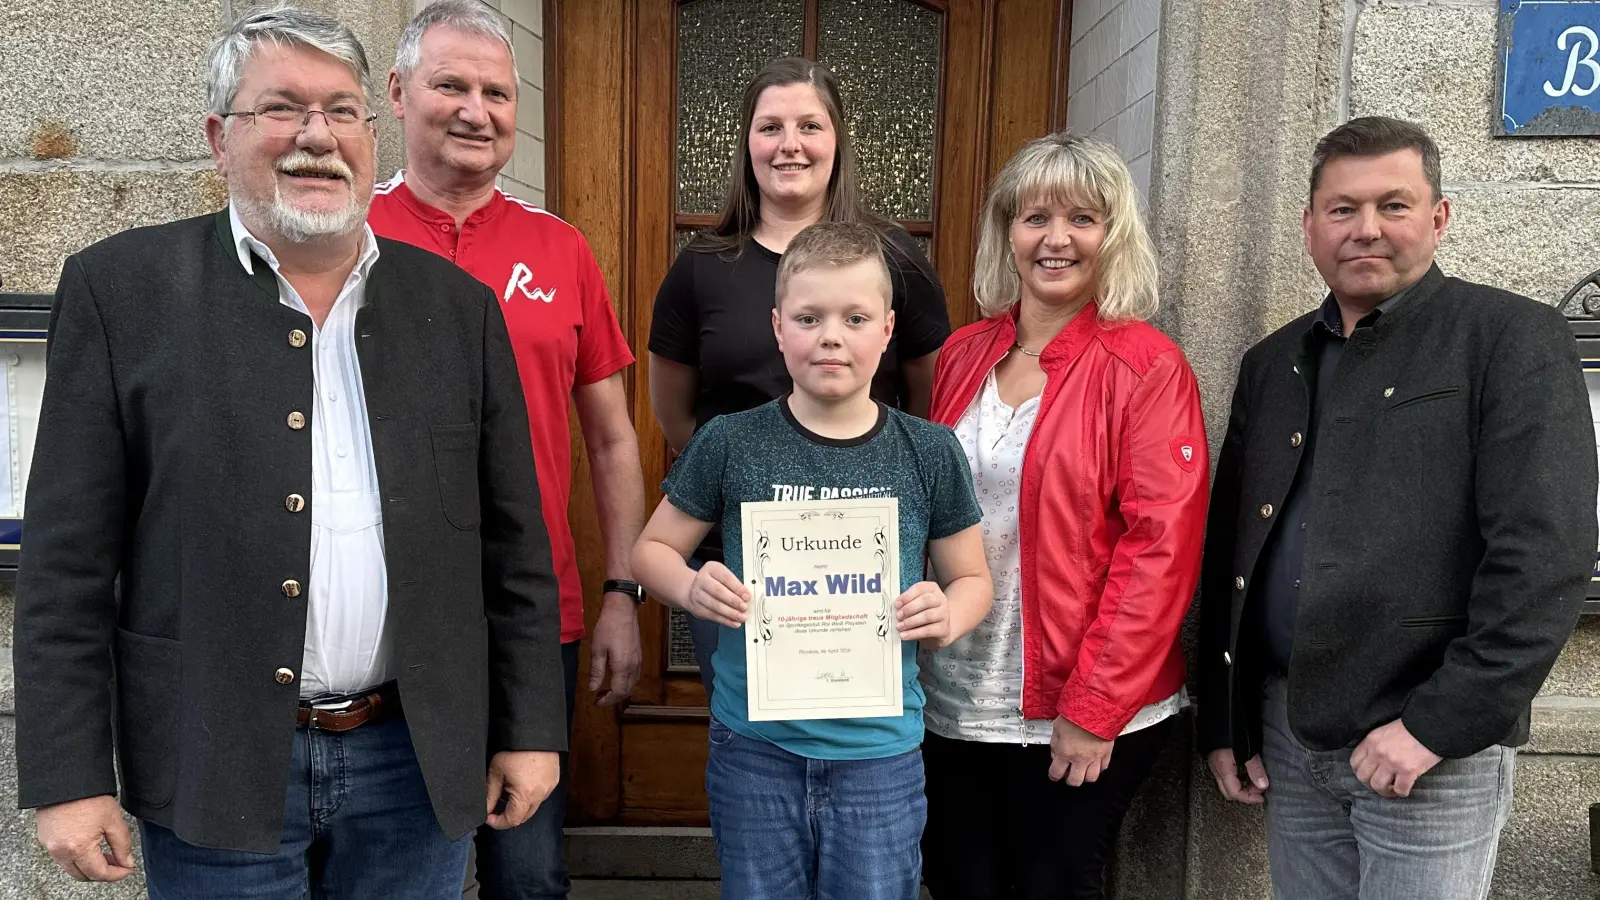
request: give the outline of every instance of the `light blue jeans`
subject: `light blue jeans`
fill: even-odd
[[[1361,783],[1350,766],[1351,750],[1311,751],[1294,738],[1287,724],[1286,682],[1280,678],[1267,681],[1263,708],[1264,742],[1262,761],[1271,784],[1266,796],[1269,856],[1273,886],[1278,900],[1482,900],[1489,895],[1500,832],[1508,819],[1512,803],[1515,749],[1495,745],[1468,758],[1445,760],[1417,780],[1409,797],[1384,799]]]
[[[921,875],[920,840],[926,820],[923,765],[920,750],[880,759],[826,760],[798,756],[769,743],[739,735],[714,718],[710,722],[706,784],[721,873],[721,896],[727,900],[917,900]]]

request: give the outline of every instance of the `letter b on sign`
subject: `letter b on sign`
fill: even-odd
[[[1568,52],[1563,84],[1558,88],[1548,79],[1543,86],[1546,94],[1551,97],[1563,97],[1569,94],[1579,97],[1587,97],[1600,88],[1600,64],[1595,57],[1600,50],[1600,38],[1593,29],[1583,26],[1572,26],[1563,31],[1557,41],[1557,49]],[[1579,84],[1584,73],[1588,74],[1586,84]]]

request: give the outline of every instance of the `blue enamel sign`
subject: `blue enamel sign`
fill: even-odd
[[[1500,114],[1498,134],[1523,136],[1600,135],[1600,0],[1501,0],[1499,40]]]

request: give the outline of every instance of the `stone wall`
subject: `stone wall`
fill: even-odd
[[[519,71],[517,133],[513,156],[498,180],[502,190],[541,207],[545,206],[544,51],[543,0],[484,0],[487,4],[498,9],[506,20],[513,36],[513,46]],[[415,0],[419,9],[427,4],[428,0]]]
[[[1074,0],[1071,18],[1067,126],[1077,133],[1094,133],[1111,141],[1125,154],[1140,190],[1148,194],[1154,129],[1161,0]]]
[[[1312,146],[1319,135],[1349,117],[1370,114],[1400,115],[1425,125],[1439,142],[1454,220],[1438,256],[1450,274],[1496,284],[1552,303],[1600,260],[1600,146],[1593,139],[1511,140],[1490,138],[1497,0],[1323,0],[1301,3],[1252,3],[1241,0],[1167,0],[1163,10],[1152,185],[1153,219],[1163,266],[1163,327],[1183,344],[1200,378],[1213,449],[1220,441],[1239,357],[1250,344],[1320,301],[1324,287],[1301,246],[1299,224]],[[1495,898],[1571,898],[1594,895],[1600,880],[1589,872],[1587,805],[1600,798],[1599,621],[1585,620],[1571,639],[1536,706],[1533,741],[1520,758],[1514,817],[1501,842]],[[1191,754],[1182,897],[1244,899],[1269,897],[1260,812],[1221,800],[1210,776]],[[1174,805],[1180,779],[1170,774],[1140,800],[1145,808]]]

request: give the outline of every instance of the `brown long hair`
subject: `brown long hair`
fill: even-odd
[[[749,134],[757,102],[765,89],[803,83],[813,87],[827,112],[836,136],[835,156],[821,221],[861,223],[882,227],[890,223],[864,207],[860,193],[857,162],[842,113],[842,105],[838,83],[830,71],[816,62],[800,57],[782,57],[769,62],[746,87],[741,104],[741,129],[733,152],[728,186],[716,223],[696,236],[692,244],[695,249],[737,256],[760,222],[760,193],[748,150]]]

